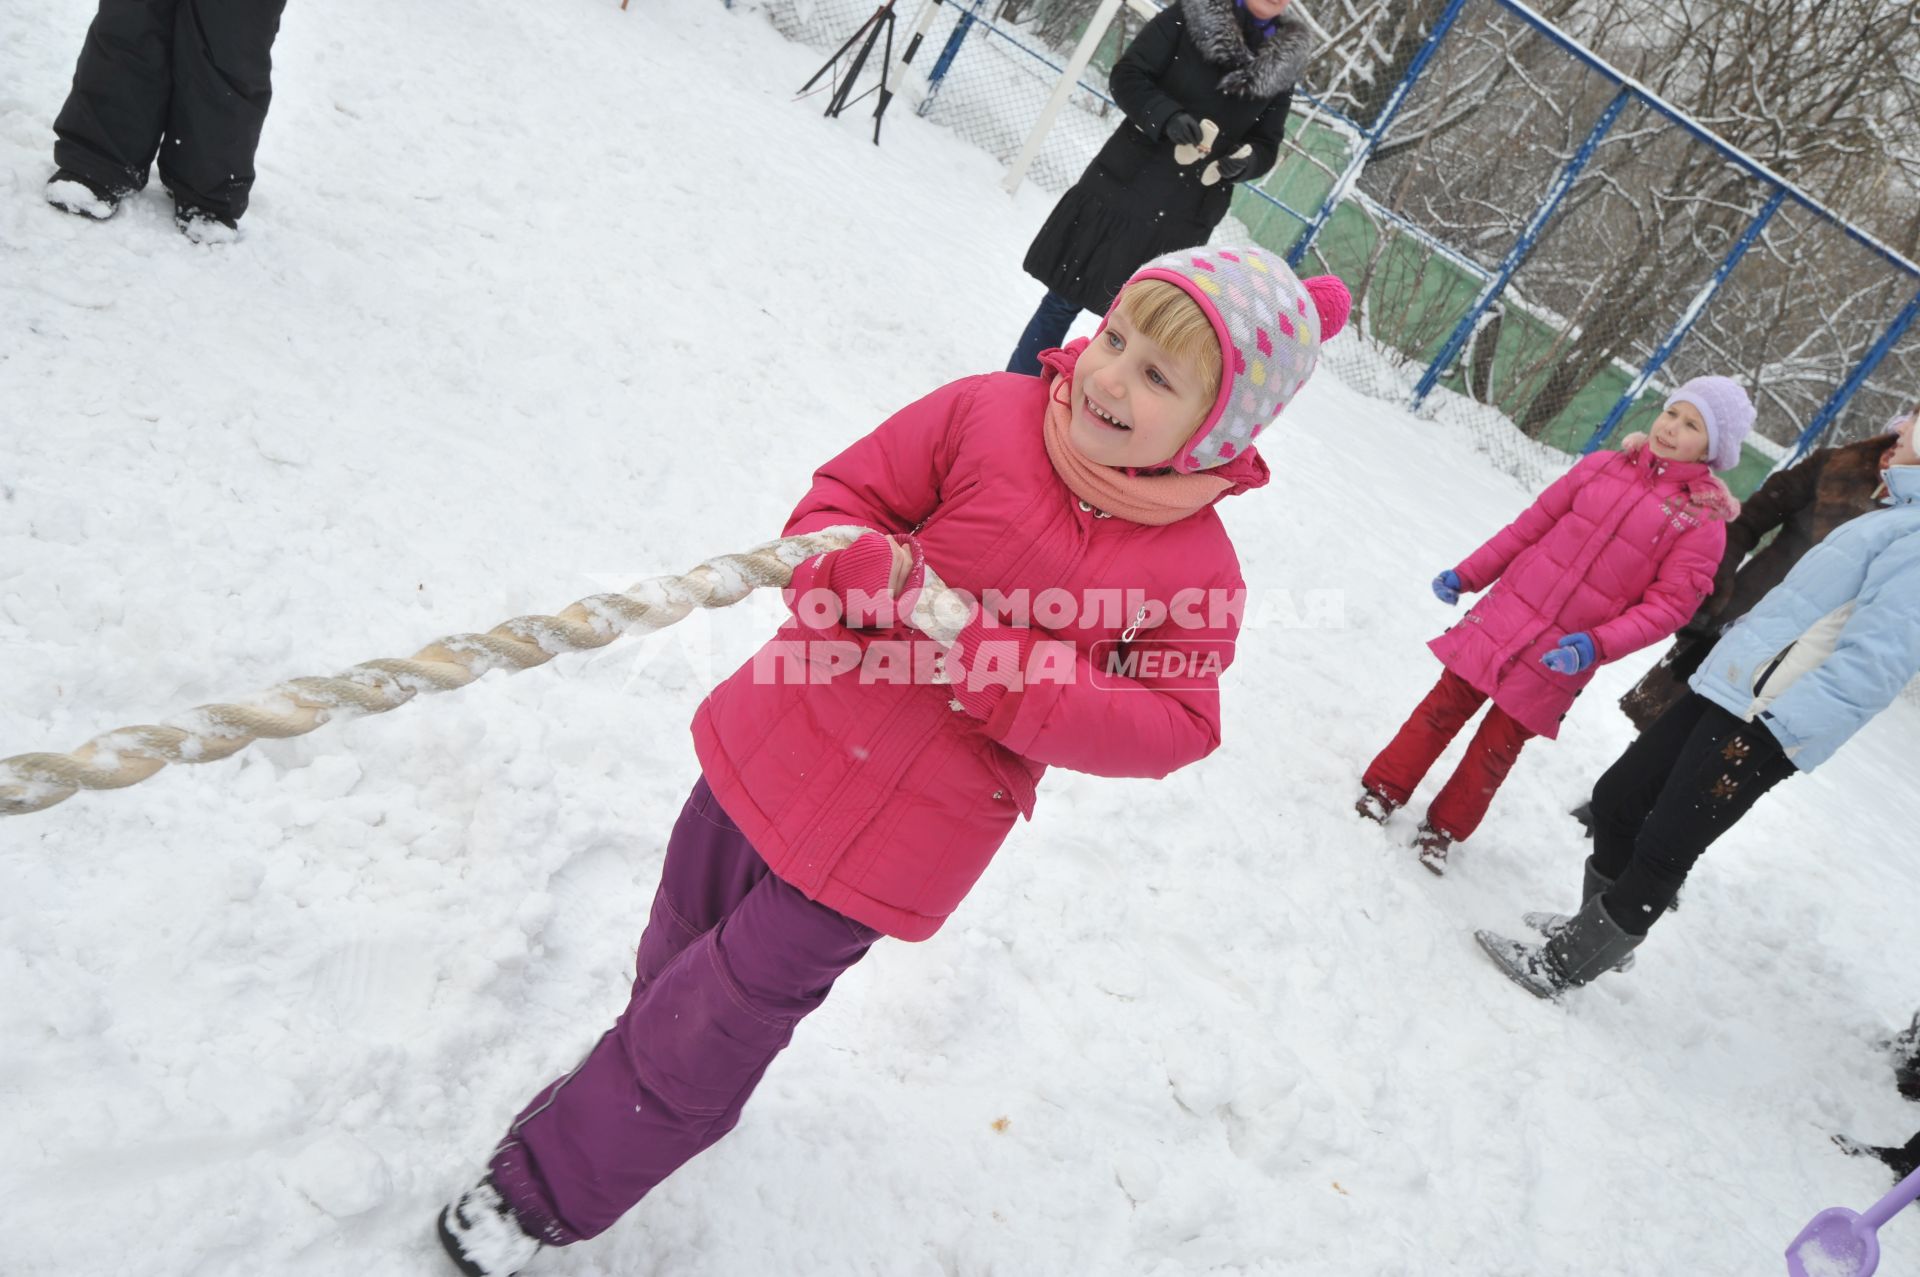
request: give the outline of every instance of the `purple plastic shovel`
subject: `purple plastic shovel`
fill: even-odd
[[[1868,1277],[1876,1271],[1879,1260],[1878,1228],[1920,1196],[1920,1170],[1915,1170],[1863,1215],[1844,1207],[1829,1208],[1816,1215],[1787,1248],[1788,1271],[1794,1277]]]

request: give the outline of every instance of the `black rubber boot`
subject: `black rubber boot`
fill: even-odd
[[[1484,930],[1474,933],[1477,941],[1507,977],[1537,997],[1555,999],[1568,989],[1585,985],[1600,974],[1617,967],[1645,938],[1627,934],[1605,910],[1602,894],[1596,893],[1542,946],[1527,945]]]
[[[1529,912],[1523,915],[1523,924],[1550,940],[1571,920],[1569,915],[1546,912]],[[1614,880],[1599,873],[1594,866],[1593,860],[1590,856],[1583,865],[1582,903],[1612,887]],[[1631,969],[1636,958],[1630,952],[1614,970],[1624,972]]]

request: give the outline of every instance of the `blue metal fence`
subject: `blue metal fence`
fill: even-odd
[[[1785,187],[1776,187],[1772,196],[1747,226],[1709,280],[1656,348],[1605,419],[1588,440],[1582,452],[1593,452],[1612,436],[1628,412],[1644,393],[1689,332],[1695,320],[1718,292],[1784,202],[1787,193]]]
[[[1723,161],[1769,187],[1772,192],[1662,339],[1648,353],[1606,416],[1586,438],[1583,451],[1603,446],[1648,391],[1782,207],[1788,200],[1881,259],[1887,272],[1920,287],[1920,267],[1844,219],[1758,161],[1719,140],[1711,132],[1562,33],[1520,0],[1479,0],[1513,14],[1593,74],[1618,87],[1615,96],[1514,241],[1507,254],[1418,379],[1412,400],[1419,405],[1450,372],[1485,311],[1506,292],[1518,265],[1533,248],[1578,174],[1592,158],[1595,146],[1629,102],[1636,103],[1714,151]],[[1429,71],[1436,52],[1452,33],[1467,0],[1451,0],[1434,20],[1426,43],[1409,65],[1371,127],[1362,129],[1350,161],[1288,254],[1297,265],[1343,201],[1350,199],[1354,182],[1377,146],[1391,132],[1409,95]],[[1918,298],[1904,306],[1850,367],[1837,363],[1829,370],[1835,388],[1793,440],[1793,459],[1807,451],[1832,425],[1912,327],[1920,308]],[[1920,381],[1890,392],[1894,402],[1920,400]],[[1900,370],[1905,377],[1920,373],[1920,358]]]
[[[1535,393],[1591,315],[1553,304],[1569,288],[1540,259],[1555,259],[1561,276],[1602,260],[1587,222],[1564,232],[1570,209],[1588,205],[1601,185],[1632,185],[1614,172],[1660,146],[1681,149],[1741,186],[1720,211],[1725,221],[1682,227],[1703,242],[1724,233],[1724,247],[1695,253],[1677,310],[1650,305],[1599,376],[1577,404],[1578,432],[1552,435],[1556,447],[1591,450],[1614,436],[1680,366],[1728,368],[1764,384],[1776,366],[1789,370],[1763,386],[1763,415],[1778,445],[1801,453],[1846,417],[1878,421],[1887,408],[1920,395],[1920,268],[1579,45],[1520,0],[1448,0],[1414,42],[1406,65],[1367,70],[1393,84],[1363,122],[1310,79],[1294,103],[1301,130],[1281,168],[1314,178],[1241,188],[1245,207],[1279,214],[1288,230],[1262,233],[1295,264],[1318,252],[1344,209],[1449,267],[1461,298],[1439,309],[1443,337],[1420,348],[1415,404],[1449,383],[1496,304],[1511,328],[1522,315],[1539,335],[1529,368],[1509,373],[1515,403]],[[1529,57],[1556,59],[1534,94],[1562,94],[1548,112],[1566,128],[1564,152],[1537,138],[1524,149],[1495,134],[1479,144],[1517,174],[1499,218],[1470,228],[1437,224],[1429,209],[1402,207],[1376,173],[1382,148],[1405,150],[1401,129],[1472,78],[1472,50],[1497,38],[1528,41]],[[1058,77],[1064,57],[1031,35],[1031,19],[1005,20],[1005,0],[951,0],[922,14],[939,49],[919,95],[918,113],[955,128],[1004,159],[1016,152]],[[1072,180],[1121,119],[1099,70],[1088,70],[1048,139],[1032,178],[1055,189]],[[1808,285],[1809,261],[1839,262],[1853,293],[1832,285],[1831,309],[1848,321],[1821,331],[1782,328],[1771,299]],[[815,42],[858,20],[868,0],[767,0],[776,22]],[[1329,155],[1327,138],[1345,139],[1345,155]],[[1388,166],[1405,178],[1407,159],[1398,154]],[[1701,216],[1655,208],[1662,217]]]
[[[1316,213],[1305,221],[1305,227],[1286,255],[1289,265],[1297,268],[1340,204],[1347,199],[1377,144],[1394,122],[1407,98],[1465,7],[1466,0],[1449,0],[1419,51],[1410,62],[1405,73],[1388,98],[1371,128],[1362,128],[1343,116],[1341,120],[1359,131],[1363,141],[1352,148],[1348,161]],[[1309,105],[1325,111],[1325,106],[1309,99]]]
[[[1622,89],[1607,106],[1573,156],[1565,164],[1492,277],[1467,310],[1417,384],[1412,399],[1417,407],[1432,391],[1443,371],[1452,365],[1485,311],[1500,297],[1554,215],[1581,172],[1587,167],[1600,143],[1630,101],[1631,94]]]

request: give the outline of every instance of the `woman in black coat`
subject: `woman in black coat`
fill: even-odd
[[[1233,183],[1263,177],[1275,164],[1295,82],[1313,50],[1306,23],[1286,12],[1289,0],[1178,0],[1147,24],[1114,66],[1109,87],[1126,117],[1076,184],[1063,195],[1027,253],[1024,267],[1049,289],[1010,360],[1009,371],[1038,374],[1038,352],[1060,345],[1080,309],[1105,314],[1121,286],[1145,262],[1167,251],[1204,244],[1228,210]],[[1201,144],[1205,119],[1219,127],[1209,152],[1182,165],[1175,147]]]

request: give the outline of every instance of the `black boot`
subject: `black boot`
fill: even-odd
[[[1911,1100],[1920,1101],[1920,1013],[1916,1013],[1911,1025],[1893,1040],[1892,1046],[1895,1056],[1893,1068],[1897,1087],[1902,1095]]]
[[[45,190],[45,198],[50,205],[65,212],[103,222],[113,216],[121,199],[129,192],[112,188],[65,168],[58,168],[48,181]]]
[[[1523,913],[1523,924],[1546,938],[1550,938],[1570,920],[1570,915],[1543,911]],[[1612,886],[1615,880],[1598,873],[1591,856],[1583,862],[1583,879],[1580,898],[1582,903]]]
[[[1850,1156],[1870,1155],[1880,1160],[1888,1166],[1896,1182],[1903,1180],[1920,1167],[1920,1134],[1916,1134],[1904,1147],[1887,1147],[1867,1145],[1843,1135],[1836,1135],[1832,1137],[1834,1143]]]
[[[1571,919],[1569,915],[1541,911],[1523,913],[1523,924],[1547,939],[1552,939]],[[1612,887],[1614,880],[1599,873],[1594,866],[1593,860],[1590,856],[1583,864],[1582,903]],[[1636,959],[1631,952],[1614,969],[1621,972],[1630,971]]]
[[[177,228],[191,241],[197,244],[230,243],[238,239],[237,220],[219,212],[176,199],[174,220]]]
[[[1596,893],[1541,946],[1527,945],[1484,930],[1475,932],[1475,939],[1508,977],[1540,998],[1556,998],[1568,988],[1583,986],[1607,970],[1617,968],[1645,938],[1626,933],[1606,911],[1601,893]]]
[[[1589,900],[1611,887],[1616,879],[1604,875],[1599,872],[1591,855],[1583,863],[1583,878],[1582,901]]]

